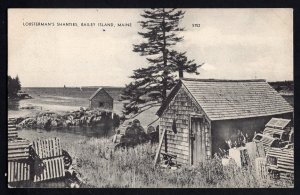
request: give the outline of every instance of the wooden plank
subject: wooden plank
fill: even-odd
[[[158,147],[156,153],[154,161],[154,167],[155,167],[158,160],[158,159],[162,145],[166,130],[167,129],[163,129],[161,138],[160,139]]]
[[[60,164],[60,159],[58,159],[57,162],[57,169],[58,177],[61,177],[62,175]]]
[[[284,151],[280,152],[279,151],[277,152],[270,150],[267,152],[267,156],[268,154],[272,155],[281,156],[285,157],[294,158],[294,155],[293,154],[285,153]]]
[[[59,159],[56,159],[55,161],[55,165],[56,177],[59,177],[60,176],[59,171]]]
[[[55,169],[55,159],[51,159],[51,171],[53,175],[53,178],[56,178],[57,177]]]
[[[13,182],[17,181],[16,180],[16,175],[17,167],[17,163],[15,160],[13,163],[13,175],[12,173],[13,178]]]
[[[173,137],[182,138],[187,138],[190,136],[187,134],[182,134],[184,133],[179,134],[175,134],[177,135],[173,134],[167,133],[168,137],[170,137],[175,138]]]
[[[21,145],[12,145],[8,146],[8,150],[12,150],[24,148],[25,150],[25,148],[29,148],[29,145],[27,144],[23,144]]]
[[[170,139],[181,141],[185,141],[188,142],[188,136],[184,136],[184,137],[180,135],[173,135],[167,134],[168,141]]]
[[[13,178],[12,180],[13,174],[13,170],[12,172],[13,168],[13,162],[9,161],[9,167],[10,167],[8,171],[9,176],[8,176],[9,178],[9,182],[12,182]]]
[[[47,160],[46,163],[48,175],[48,178],[46,179],[50,179],[54,176],[52,176],[51,168],[50,165],[51,167],[50,160]]]
[[[56,177],[59,177],[58,170],[58,159],[54,159],[54,169]]]
[[[11,172],[10,174],[11,166],[11,162],[8,162],[8,182],[12,181],[11,180]]]
[[[188,151],[184,151],[179,149],[169,147],[168,149],[168,153],[169,151],[170,153],[173,152],[177,154],[178,155],[179,154],[187,156],[189,156],[189,152]]]
[[[11,160],[9,161],[14,160],[18,160],[27,159],[28,157],[28,153],[27,155],[23,154],[25,155],[10,155],[8,158],[8,160]]]
[[[175,144],[175,145],[179,145],[189,147],[189,143],[185,141],[179,141],[171,139],[168,139],[168,143]]]
[[[21,140],[19,139],[17,140],[12,140],[8,142],[8,146],[19,145],[28,144],[29,146],[30,142],[28,140],[22,139]]]
[[[278,164],[278,168],[288,170],[294,170],[294,166],[285,165],[281,164]]]
[[[24,169],[23,162],[20,166],[20,171],[21,169],[20,174],[20,180],[23,181],[24,179],[24,172],[23,171]]]
[[[61,157],[58,161],[58,163],[59,167],[58,165],[60,176],[59,174],[60,177],[64,176],[62,166],[62,164],[63,162]]]
[[[184,146],[179,144],[175,144],[170,142],[167,142],[167,147],[172,147],[178,149],[184,150],[188,151],[188,146]],[[165,142],[162,143],[165,144]]]
[[[15,145],[12,144],[8,145],[8,149],[22,148],[28,148],[29,146],[29,144],[23,143],[19,144],[13,144]]]
[[[58,156],[58,149],[57,144],[57,140],[55,137],[52,142],[53,144],[53,156]]]
[[[16,159],[20,158],[21,159],[27,159],[29,155],[28,153],[18,153],[14,154],[10,154],[8,157],[8,160]]]
[[[62,164],[62,159],[59,159],[59,167],[60,177],[64,175],[63,173]]]
[[[13,130],[14,131],[8,131],[8,136],[11,136],[18,135],[18,132]]]
[[[171,151],[169,151],[169,154],[176,155],[177,155],[177,158],[175,159],[180,159],[184,160],[188,162],[189,160],[189,156],[185,155],[184,154]]]
[[[51,157],[55,156],[54,151],[54,139],[50,139],[49,142],[50,140],[50,157]]]
[[[270,154],[270,153],[266,156],[270,156],[275,157],[279,160],[280,159],[291,162],[294,162],[294,158],[293,157],[283,156],[274,154]]]
[[[10,149],[6,152],[8,152],[8,155],[18,153],[25,153],[29,152],[29,148],[17,148],[15,149]]]
[[[60,140],[59,138],[54,138],[56,139],[57,151],[57,155],[62,155],[62,150]]]
[[[167,147],[167,151],[169,149],[173,149],[187,152],[189,151],[189,148],[187,147],[183,147],[175,145],[168,144]]]
[[[11,182],[14,182],[14,179],[15,175],[14,177],[15,171],[15,161],[12,161],[12,168],[11,175],[12,179]]]

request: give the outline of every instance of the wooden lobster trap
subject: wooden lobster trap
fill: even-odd
[[[36,182],[48,180],[56,178],[64,177],[65,175],[65,170],[70,164],[71,166],[71,158],[67,152],[61,149],[60,140],[59,138],[51,138],[53,139],[35,140],[32,145],[31,155],[33,159],[34,164],[33,169],[34,167],[34,172],[33,181]]]
[[[15,123],[15,119],[10,118],[8,121],[8,140],[12,140],[18,137],[17,127],[16,127]]]
[[[8,173],[7,171],[8,179],[8,183],[11,183],[27,181],[39,182],[57,178],[65,177],[65,170],[68,169],[72,162],[70,155],[66,151],[62,150],[59,138],[53,138],[40,140],[36,140],[31,144],[28,140],[20,138],[14,132],[13,136],[8,136]],[[14,121],[15,120],[9,119],[8,124],[8,132],[10,131],[9,128],[15,128]]]
[[[10,183],[15,182],[26,181],[30,180],[30,170],[31,166],[29,162],[29,148],[30,142],[27,140],[16,138],[17,139],[8,141],[8,182]]]
[[[294,178],[294,150],[291,148],[275,148],[271,147],[268,151],[266,155],[266,164],[268,171],[274,179],[289,179],[293,180]]]
[[[8,182],[11,183],[17,182],[26,181],[30,180],[30,172],[31,166],[29,160],[29,151],[30,143],[28,140],[24,139],[18,137],[18,134],[14,119],[10,118],[8,121],[8,170],[7,174],[8,178]]]

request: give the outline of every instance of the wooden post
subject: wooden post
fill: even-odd
[[[162,137],[160,138],[159,145],[157,149],[154,161],[154,167],[155,167],[158,160],[158,159],[162,145],[163,140],[165,135],[166,129],[163,129],[162,133]]]

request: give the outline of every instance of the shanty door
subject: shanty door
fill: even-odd
[[[190,131],[191,143],[191,164],[196,164],[204,161],[206,156],[205,140],[205,132],[204,127],[203,118],[195,117],[191,117],[191,127]]]

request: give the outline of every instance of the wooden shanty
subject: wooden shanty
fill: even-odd
[[[181,79],[171,92],[156,114],[160,117],[160,132],[166,130],[160,151],[168,154],[175,155],[178,162],[185,164],[194,164],[211,158],[228,139],[239,130],[251,140],[255,133],[263,130],[266,124],[272,117],[293,119],[293,108],[270,85],[264,80],[226,80],[204,79]]]
[[[89,99],[89,104],[90,108],[96,108],[108,110],[120,110],[120,105],[122,108],[122,104],[120,100],[120,96],[122,92],[123,88],[117,87],[99,87],[98,90],[93,93]]]

